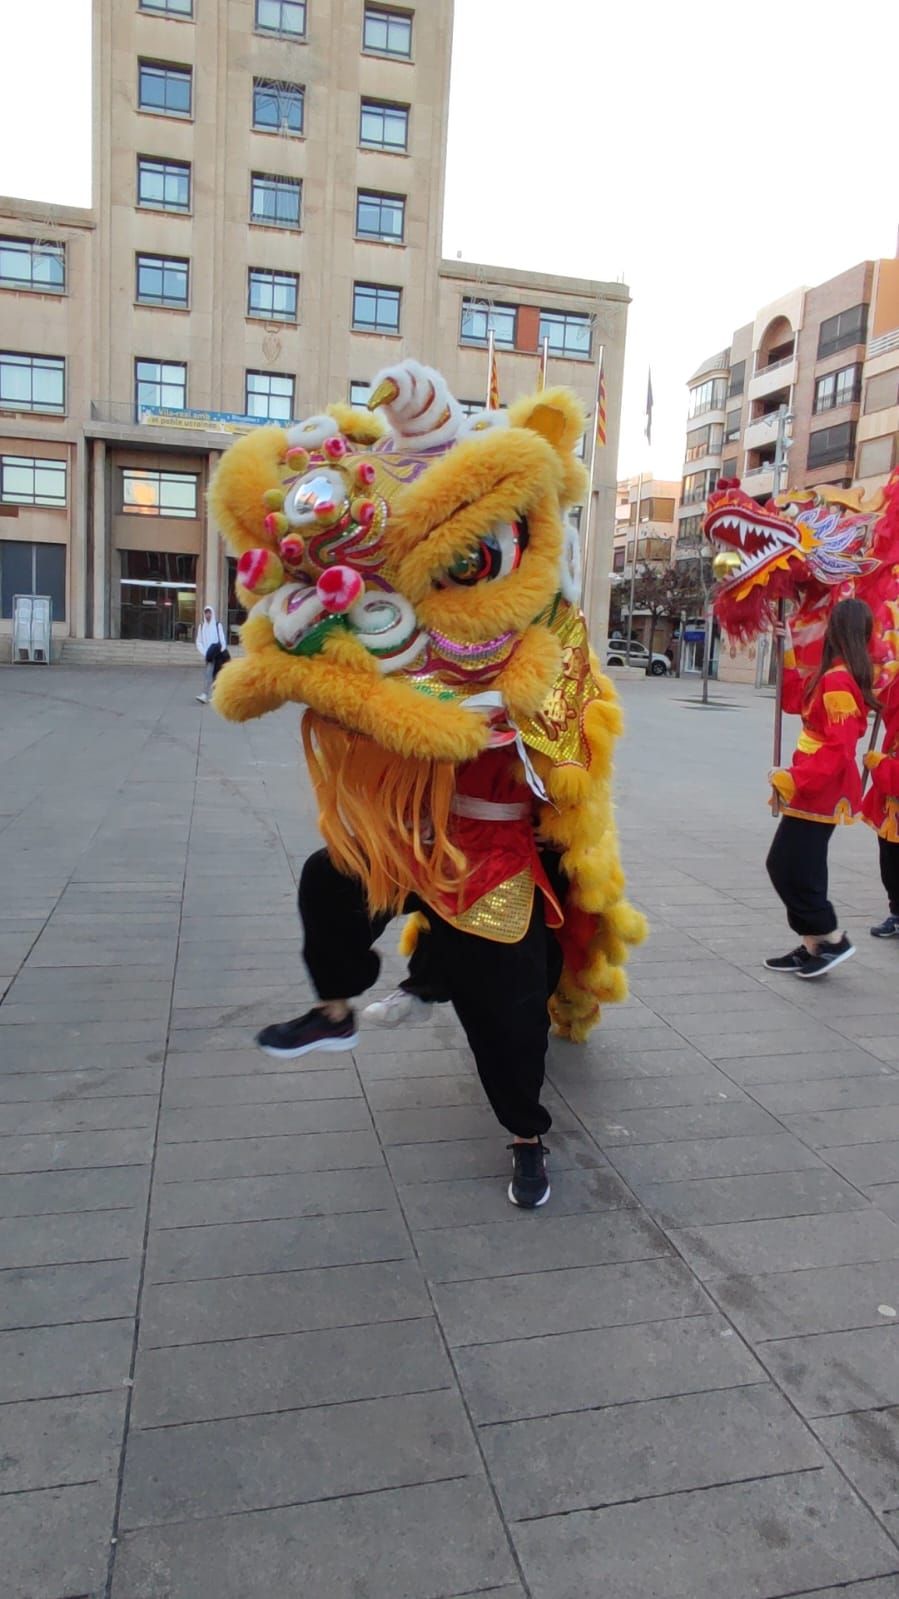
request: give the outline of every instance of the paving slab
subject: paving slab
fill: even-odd
[[[597,1550],[601,1550],[607,1590],[620,1599],[718,1599],[725,1593],[753,1599],[796,1594],[811,1584],[833,1588],[856,1579],[897,1572],[896,1546],[833,1471],[812,1471],[737,1484],[535,1521],[515,1527],[515,1540],[534,1599],[583,1599],[595,1577]]]
[[[764,1345],[764,1357],[769,1369],[803,1414],[812,1417],[836,1415],[851,1411],[899,1405],[899,1326],[892,1317],[888,1324],[843,1332],[824,1333],[771,1341]]]
[[[783,1396],[772,1386],[762,1384],[625,1404],[482,1428],[481,1443],[505,1513],[514,1521],[528,1521],[614,1503],[648,1498],[821,1466],[828,1460]]]
[[[635,1325],[608,1327],[542,1337],[536,1336],[459,1349],[456,1358],[462,1386],[475,1420],[481,1424],[578,1411],[602,1406],[750,1384],[766,1380],[762,1368],[732,1329],[717,1314]]]
[[[544,1268],[552,1271],[571,1266],[587,1266],[666,1255],[670,1249],[663,1235],[647,1218],[634,1211],[620,1210],[607,1214],[592,1214],[561,1217],[532,1215],[487,1225],[424,1231],[418,1235],[418,1252],[425,1270],[434,1283],[484,1277],[493,1278]]]
[[[811,1168],[802,1171],[697,1179],[666,1183],[641,1183],[634,1185],[641,1200],[663,1226],[676,1229],[705,1224],[718,1224],[854,1210],[867,1208],[865,1198],[851,1184],[827,1168]]]
[[[355,1327],[337,1327],[320,1331],[142,1350],[136,1368],[132,1422],[135,1427],[154,1427],[302,1408],[453,1387],[454,1381],[445,1348],[432,1318],[424,1318]]]
[[[751,1274],[767,1270],[802,1270],[812,1267],[884,1260],[899,1261],[899,1227],[877,1211],[869,1208],[861,1211],[811,1216],[800,1216],[677,1230],[673,1235],[680,1251],[702,1280],[710,1280],[736,1271]]]
[[[505,1532],[480,1476],[312,1504],[145,1529],[122,1536],[112,1591],[113,1599],[167,1599],[197,1599],[208,1594],[216,1599],[245,1599],[258,1588],[273,1595],[290,1593],[301,1572],[304,1599],[335,1599],[335,1595],[365,1593],[365,1599],[396,1599],[399,1594],[414,1595],[414,1599],[444,1599],[448,1595],[469,1596],[503,1586],[516,1574]]]
[[[745,1335],[755,1343],[774,1338],[806,1333],[839,1331],[878,1326],[891,1319],[889,1309],[899,1312],[899,1265],[891,1259],[869,1263],[716,1278],[713,1288],[716,1300]]]

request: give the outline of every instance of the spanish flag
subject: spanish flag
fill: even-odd
[[[600,356],[597,392],[596,419],[596,442],[598,447],[605,447],[607,439],[606,387],[604,369],[604,351]]]

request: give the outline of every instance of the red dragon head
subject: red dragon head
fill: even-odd
[[[715,613],[724,630],[743,641],[754,638],[773,622],[779,600],[791,601],[791,625],[799,665],[810,670],[816,665],[829,615],[837,601],[851,596],[866,600],[875,615],[872,649],[882,687],[899,673],[899,471],[882,491],[866,504],[861,490],[839,490],[827,487],[790,490],[761,505],[744,492],[737,480],[721,479],[711,496],[703,527],[707,538],[718,550],[713,567],[718,581],[714,602]]]

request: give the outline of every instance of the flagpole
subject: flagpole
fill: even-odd
[[[632,646],[635,585],[639,536],[640,516],[642,499],[643,473],[641,472],[638,478],[635,525],[633,553],[631,567],[627,646],[627,661],[630,665],[631,644]]]
[[[542,351],[540,373],[540,388],[541,392],[545,388],[547,375],[548,361],[548,336],[545,336],[542,342]]]
[[[494,363],[494,330],[488,331],[488,355],[486,389],[486,397],[485,406],[487,410],[491,409],[491,400],[492,378]]]
[[[599,351],[592,430],[592,443],[590,458],[588,488],[584,534],[584,549],[581,604],[586,609],[586,597],[588,589],[588,580],[592,575],[590,569],[594,490],[594,480],[595,466],[598,443],[598,428],[605,346],[601,344]]]

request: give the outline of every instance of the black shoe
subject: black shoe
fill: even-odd
[[[899,915],[890,913],[882,923],[870,928],[870,933],[872,937],[883,939],[899,937]]]
[[[822,943],[814,954],[796,972],[797,977],[803,980],[824,976],[832,967],[855,955],[855,949],[845,934],[835,943]]]
[[[338,1052],[350,1050],[359,1042],[355,1015],[351,1010],[341,1022],[332,1022],[321,1009],[312,1009],[305,1015],[286,1022],[267,1026],[256,1035],[255,1041],[259,1048],[269,1056],[280,1059],[293,1059],[314,1051],[325,1052]]]
[[[513,1175],[508,1191],[510,1201],[521,1208],[536,1208],[543,1205],[549,1199],[551,1190],[546,1168],[546,1150],[541,1141],[535,1144],[513,1144],[509,1146],[513,1154]]]
[[[764,962],[764,966],[768,969],[776,972],[791,973],[797,973],[810,958],[809,952],[804,945],[800,945],[784,956],[767,958]]]

